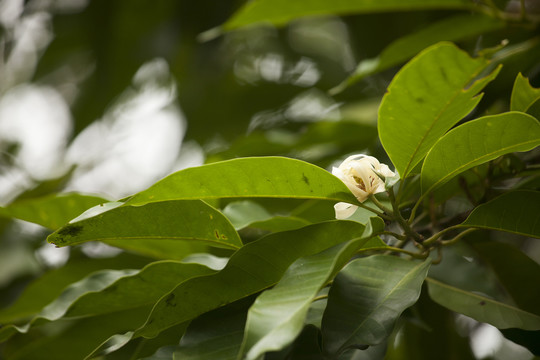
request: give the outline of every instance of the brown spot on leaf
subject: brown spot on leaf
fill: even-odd
[[[177,305],[175,300],[175,296],[172,292],[171,294],[169,294],[165,300],[167,306],[175,307]]]

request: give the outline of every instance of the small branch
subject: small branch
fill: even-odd
[[[466,230],[457,235],[452,239],[445,241],[441,241],[441,245],[444,246],[446,246],[451,245],[455,243],[465,236],[479,229],[475,228],[470,228]]]
[[[385,235],[389,235],[392,236],[397,239],[402,240],[406,240],[407,238],[407,236],[406,235],[400,234],[390,231],[383,231],[379,234]]]
[[[389,216],[384,213],[370,207],[362,203],[358,203],[357,206],[372,212],[384,219],[389,221],[393,220],[392,217]]]
[[[436,242],[438,239],[446,233],[453,230],[457,229],[462,228],[461,224],[459,224],[457,225],[451,226],[441,231],[436,233],[426,240],[423,243],[424,246],[429,246]]]
[[[325,295],[320,295],[314,298],[313,298],[312,302],[313,302],[324,299],[328,298],[328,294],[323,294]]]
[[[363,249],[358,250],[357,253],[362,253],[372,251],[389,251],[394,252],[403,253],[417,259],[425,259],[430,254],[428,253],[416,253],[399,248],[387,246],[388,247],[375,247]]]

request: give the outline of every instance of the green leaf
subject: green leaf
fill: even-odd
[[[475,107],[482,97],[476,95],[489,82],[494,79],[501,67],[485,77],[476,80],[488,67],[490,62],[483,58],[472,58],[451,43],[441,42],[423,51],[403,67],[393,79],[379,109],[379,119],[378,126],[381,142],[401,177],[405,178],[425,156],[438,139]]]
[[[56,230],[87,209],[99,204],[109,201],[99,197],[72,193],[65,194],[55,194],[42,197],[20,200],[10,204],[5,207],[0,207],[0,216],[10,217],[35,223],[53,230]]]
[[[188,281],[182,284],[165,296],[157,303],[144,327],[138,330],[137,335],[152,337],[171,326],[194,318],[201,314],[265,289],[277,283],[287,269],[296,259],[323,251],[325,249],[360,236],[364,230],[364,226],[355,222],[343,221],[333,221],[308,226],[301,229],[273,234],[246,245],[234,253],[225,268],[217,274]]]
[[[180,343],[174,352],[174,359],[190,360],[212,360],[216,359],[225,360],[236,360],[242,342],[248,307],[253,303],[253,298],[247,298],[242,300],[204,314],[192,321]]]
[[[538,315],[540,315],[540,310],[538,306],[540,303],[540,287],[530,285],[536,283],[540,277],[540,265],[525,254],[513,245],[497,242],[490,241],[488,242],[475,242],[472,245],[478,252],[483,262],[488,263],[491,268],[495,273],[498,279],[517,305],[522,309]],[[539,211],[536,215],[540,215]]]
[[[378,217],[373,219],[374,225],[369,224],[361,238],[349,241],[335,246],[320,253],[300,258],[290,266],[280,281],[273,289],[263,292],[257,299],[249,311],[246,326],[245,335],[240,353],[242,358],[254,360],[266,352],[280,350],[291,343],[301,332],[309,309],[312,302],[319,292],[366,242],[375,232],[380,231],[384,228],[384,222]]]
[[[130,205],[137,205],[166,200],[233,198],[260,197],[279,198],[314,199],[321,199],[356,203],[356,199],[344,184],[335,176],[323,169],[305,162],[293,159],[277,157],[263,157],[259,158],[244,158],[225,161],[182,170],[168,176],[147,189],[135,195],[126,203]]]
[[[525,311],[513,306],[470,292],[465,291],[430,278],[427,279],[429,295],[437,303],[453,311],[469,316],[480,322],[488,323],[500,329],[513,328],[518,328],[528,330],[540,330],[540,316]]]
[[[223,209],[223,213],[231,222],[235,229],[239,230],[248,227],[258,228],[275,232],[276,231],[284,231],[296,229],[310,224],[311,222],[298,217],[288,216],[274,216],[263,207],[260,205],[252,201],[245,200],[230,203]]]
[[[520,190],[504,194],[490,201],[475,208],[466,220],[461,224],[465,226],[509,232],[531,237],[540,238],[540,192],[524,190]]]
[[[104,269],[110,269],[139,268],[146,265],[147,261],[127,254],[121,254],[113,258],[97,259],[92,259],[90,262],[88,258],[78,259],[73,257],[67,264],[60,268],[56,269],[44,274],[29,285],[13,305],[7,308],[0,310],[0,323],[16,323],[34,316],[61,294],[65,287],[82,279],[91,273]]]
[[[519,73],[515,80],[514,85],[511,96],[510,110],[515,111],[528,112],[529,108],[536,102],[540,99],[540,89],[534,88],[530,85],[529,80]]]
[[[162,261],[152,263],[140,270],[106,270],[97,272],[76,283],[71,285],[53,302],[48,305],[29,323],[22,327],[7,327],[0,330],[0,338],[6,338],[16,331],[27,332],[32,325],[42,323],[46,320],[53,321],[63,318],[86,316],[91,316],[122,311],[151,305],[181,282],[194,277],[212,274],[214,271],[205,266],[197,264],[188,264],[175,261]]]
[[[376,255],[354,260],[345,267],[336,277],[329,294],[328,303],[322,322],[323,341],[326,353],[331,354],[337,354],[348,348],[363,345],[375,345],[381,342],[390,335],[397,319],[404,310],[416,302],[420,294],[421,288],[431,263],[429,259],[423,262],[411,261],[399,257],[384,255]]]
[[[60,229],[48,237],[48,241],[58,246],[74,245],[90,241],[101,241],[110,245],[162,258],[181,258],[192,252],[201,252],[205,245],[231,249],[237,249],[243,245],[240,238],[230,223],[219,211],[199,200],[179,200],[175,201],[165,201],[147,204],[143,206],[124,206],[118,207],[93,217],[72,223]]]
[[[421,174],[422,192],[426,193],[443,184],[456,175],[466,170],[511,152],[526,151],[533,149],[540,144],[540,123],[534,118],[526,114],[518,112],[510,112],[497,115],[487,116],[468,122],[450,131],[435,144],[425,159]]]
[[[336,93],[368,76],[390,68],[406,61],[411,58],[424,49],[441,41],[454,41],[479,35],[505,27],[505,22],[486,15],[478,14],[462,14],[447,18],[425,27],[414,33],[399,38],[386,47],[377,58],[364,60],[358,64],[356,71],[347,79],[343,83],[332,89],[332,93]]]
[[[410,0],[406,1],[396,0],[380,0],[376,1],[364,0],[339,0],[335,1],[315,0],[305,0],[301,2],[292,2],[285,0],[258,0],[249,2],[245,5],[226,22],[222,27],[226,31],[253,24],[262,22],[280,26],[303,16],[338,15],[394,11],[407,11],[429,9],[469,9],[474,7],[473,3],[467,0]]]

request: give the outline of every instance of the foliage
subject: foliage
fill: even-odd
[[[540,261],[538,241],[540,237],[540,96],[538,14],[533,1],[403,0],[366,1],[352,0],[253,0],[235,9],[213,3],[215,14],[206,14],[207,5],[161,5],[149,12],[143,1],[93,2],[71,14],[53,14],[58,34],[28,79],[3,85],[4,97],[22,84],[51,81],[59,59],[76,49],[71,40],[94,49],[96,60],[95,74],[79,83],[84,90],[71,109],[76,121],[74,147],[103,111],[102,123],[132,108],[136,94],[166,89],[162,111],[174,113],[176,95],[189,123],[184,143],[201,144],[207,164],[179,169],[174,166],[129,194],[95,196],[72,190],[86,163],[74,163],[47,180],[37,177],[0,208],[1,271],[0,352],[5,359],[384,359],[483,358],[474,348],[479,329],[489,324],[500,330],[503,346],[520,346],[524,359],[539,355],[540,327]],[[179,90],[171,73],[143,82],[145,71],[139,70],[129,91],[121,91],[144,57],[162,56],[170,65]],[[74,25],[75,20],[101,18],[101,11],[114,9],[107,14],[110,30],[117,26],[118,32],[91,45],[85,36],[65,29],[93,32],[96,24]],[[59,250],[70,249],[69,260],[55,267],[38,259],[45,238]],[[341,180],[330,171],[352,153],[367,153],[388,164],[392,171],[374,167],[374,161],[350,162],[339,168]],[[17,167],[17,146],[0,137],[1,165],[7,171]],[[364,52],[355,69],[345,66],[355,45]],[[29,221],[42,227],[32,235],[22,231]],[[154,30],[166,44],[149,45]],[[345,221],[335,219],[345,206],[348,212]],[[282,60],[296,56],[299,60],[294,67]],[[13,266],[10,259],[23,259],[24,267]],[[4,22],[4,39],[14,36]],[[122,52],[145,55],[130,60]],[[100,248],[92,254],[92,244],[107,244]],[[356,197],[355,185],[367,196]],[[314,71],[321,80],[309,81]],[[190,38],[170,40],[166,35]]]

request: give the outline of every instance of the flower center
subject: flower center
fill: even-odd
[[[354,179],[357,185],[357,187],[363,191],[366,191],[366,187],[363,180],[360,177],[353,175],[353,179]]]

